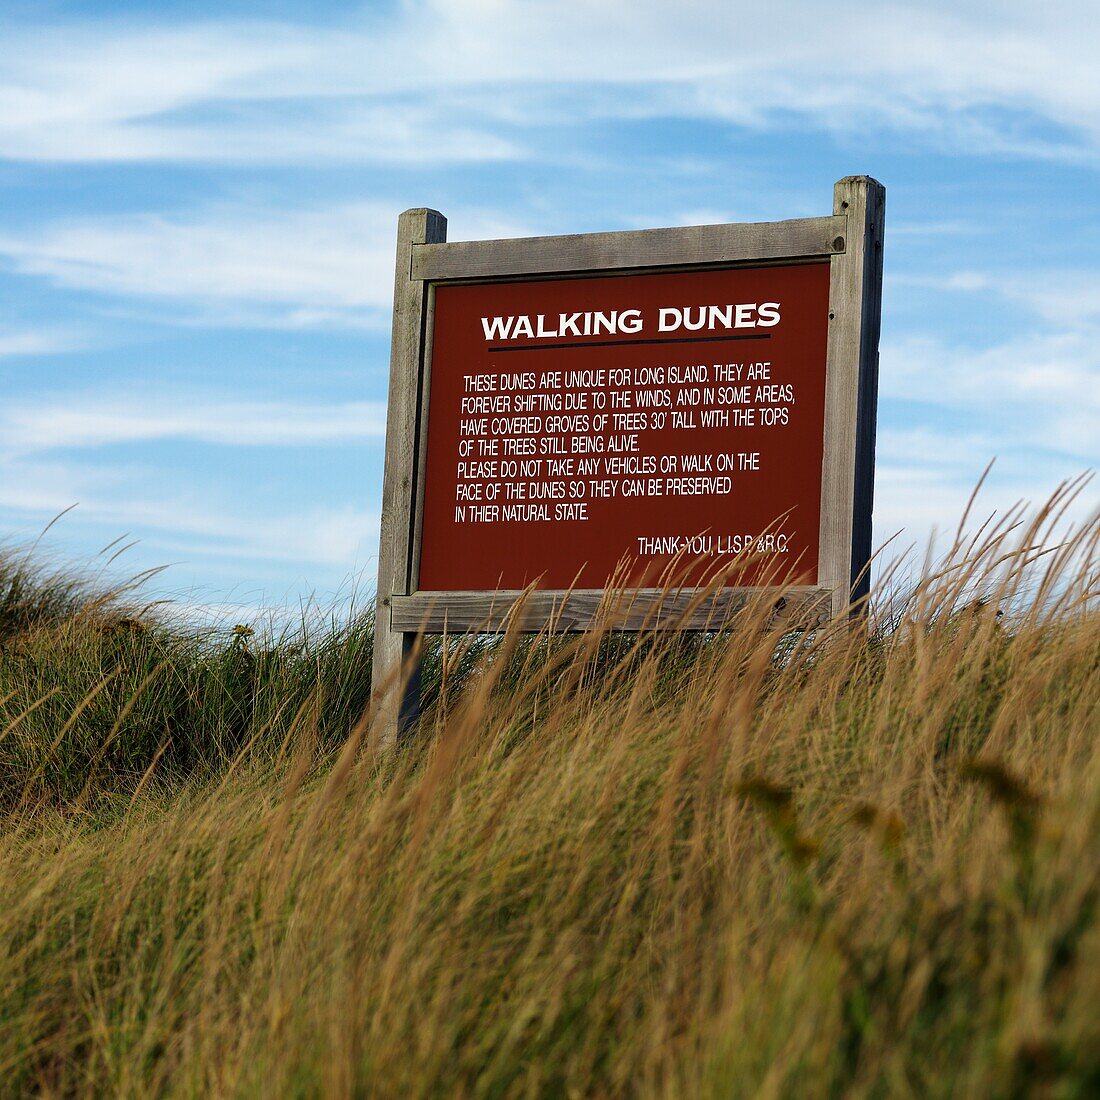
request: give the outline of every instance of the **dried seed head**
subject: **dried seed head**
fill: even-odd
[[[972,758],[961,765],[959,771],[961,777],[965,780],[982,784],[993,799],[1004,806],[1023,808],[1034,808],[1041,804],[1041,798],[1035,793],[1020,779],[1014,775],[1001,762]]]
[[[774,810],[782,810],[789,809],[793,801],[793,793],[791,789],[772,782],[761,777],[752,776],[737,784],[736,790],[751,801],[762,807]]]

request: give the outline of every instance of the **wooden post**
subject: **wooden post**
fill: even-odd
[[[873,489],[885,197],[885,188],[877,181],[864,175],[840,179],[834,187],[834,215],[846,217],[844,248],[831,255],[830,323],[827,356],[824,448],[818,585],[831,591],[832,614],[841,615],[870,589],[867,567],[871,554]]]
[[[407,596],[413,589],[413,512],[422,404],[428,398],[424,388],[425,318],[429,284],[412,276],[413,245],[441,243],[446,239],[446,218],[435,210],[422,208],[407,210],[399,216],[398,226],[385,464],[382,507],[372,680],[375,712],[375,736],[381,749],[395,745],[399,735],[417,716],[419,700],[419,668],[409,666],[415,634],[391,628],[392,596]]]

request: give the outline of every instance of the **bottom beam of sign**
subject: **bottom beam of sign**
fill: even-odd
[[[462,592],[420,592],[391,598],[391,630],[409,633],[451,633],[457,631],[496,631],[511,625],[523,631],[540,631],[549,625],[552,630],[567,632],[587,631],[597,624],[621,630],[718,630],[751,600],[771,601],[775,614],[793,618],[828,617],[831,594],[828,589],[802,586],[774,590],[773,595],[759,588],[727,588],[702,592],[696,589],[639,589],[608,593],[603,590]]]

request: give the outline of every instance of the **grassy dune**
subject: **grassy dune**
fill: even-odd
[[[418,731],[398,753],[376,752],[368,709],[370,622],[283,637],[197,636],[8,561],[0,572],[0,1084],[6,1095],[827,1097],[831,1096],[1087,1096],[1100,1094],[1100,622],[1095,611],[1098,524],[1042,556],[1061,498],[1029,528],[992,525],[906,587],[887,577],[876,594],[870,632],[837,624],[809,633],[771,617],[772,599],[744,611],[732,633],[708,638],[595,635],[455,643],[429,651],[429,707]]]

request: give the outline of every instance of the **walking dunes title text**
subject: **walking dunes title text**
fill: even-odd
[[[571,313],[480,317],[486,341],[527,338],[540,339],[626,334],[638,334],[646,331],[646,316],[641,309],[632,308],[627,310],[593,311]],[[656,332],[665,333],[771,328],[780,322],[780,302],[660,307],[656,310]]]

